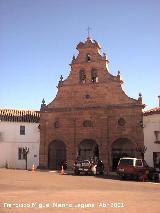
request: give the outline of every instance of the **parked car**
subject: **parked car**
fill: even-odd
[[[96,166],[96,175],[103,175],[104,173],[104,165],[102,161],[100,160],[98,160]]]
[[[152,179],[152,176],[155,170],[151,167],[149,167],[145,161],[146,160],[141,159],[125,157],[126,158],[120,158],[117,168],[117,173],[122,179],[129,178],[141,180],[141,179],[143,180]]]
[[[98,175],[98,174],[102,175],[104,172],[104,167],[103,162],[99,160],[95,161],[91,160],[76,160],[74,166],[74,173],[75,175],[79,175],[81,173],[93,175]]]
[[[92,169],[91,171],[92,166],[91,162],[88,160],[78,160],[76,161],[75,162],[74,167],[74,171],[75,175],[78,175],[83,172],[83,173],[87,174],[92,173]]]

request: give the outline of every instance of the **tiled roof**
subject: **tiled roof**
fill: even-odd
[[[24,122],[35,123],[39,123],[40,117],[40,113],[38,111],[26,110],[7,109],[0,109],[0,121],[18,122]]]
[[[145,116],[155,114],[160,114],[160,107],[155,107],[155,108],[145,111],[144,111],[143,115]]]

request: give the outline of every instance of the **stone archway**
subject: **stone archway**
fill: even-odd
[[[113,143],[111,147],[111,160],[112,158],[111,163],[111,167],[113,171],[115,171],[117,167],[118,162],[121,157],[135,157],[135,147],[134,143],[132,143],[129,139],[125,138],[120,138],[113,142]]]
[[[86,139],[84,140],[79,144],[78,151],[78,157],[83,160],[93,158],[99,158],[99,149],[97,144],[94,140],[90,139]]]
[[[59,140],[54,140],[56,141],[51,142],[48,147],[48,168],[51,169],[59,170],[64,162],[66,161],[66,146],[64,142]]]

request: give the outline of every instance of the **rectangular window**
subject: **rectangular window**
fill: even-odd
[[[154,168],[159,169],[160,171],[160,152],[153,152],[153,160]]]
[[[0,133],[0,141],[4,140],[3,139],[3,136],[1,131]]]
[[[155,139],[155,143],[160,143],[160,131],[154,131]]]
[[[143,160],[136,160],[136,166],[141,167],[143,166],[142,161]]]
[[[25,159],[25,156],[23,152],[23,148],[19,147],[21,148],[18,148],[18,160],[22,160]]]
[[[25,135],[25,126],[20,126],[20,135]]]

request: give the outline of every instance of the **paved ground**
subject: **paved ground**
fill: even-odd
[[[27,171],[0,169],[0,213],[21,213],[46,212],[44,213],[53,212],[75,212],[73,213],[93,212],[130,213],[136,213],[140,212],[147,213],[160,213],[160,183],[125,181],[101,177],[85,176],[61,175],[55,172],[43,172],[37,171],[33,173],[31,171]]]

